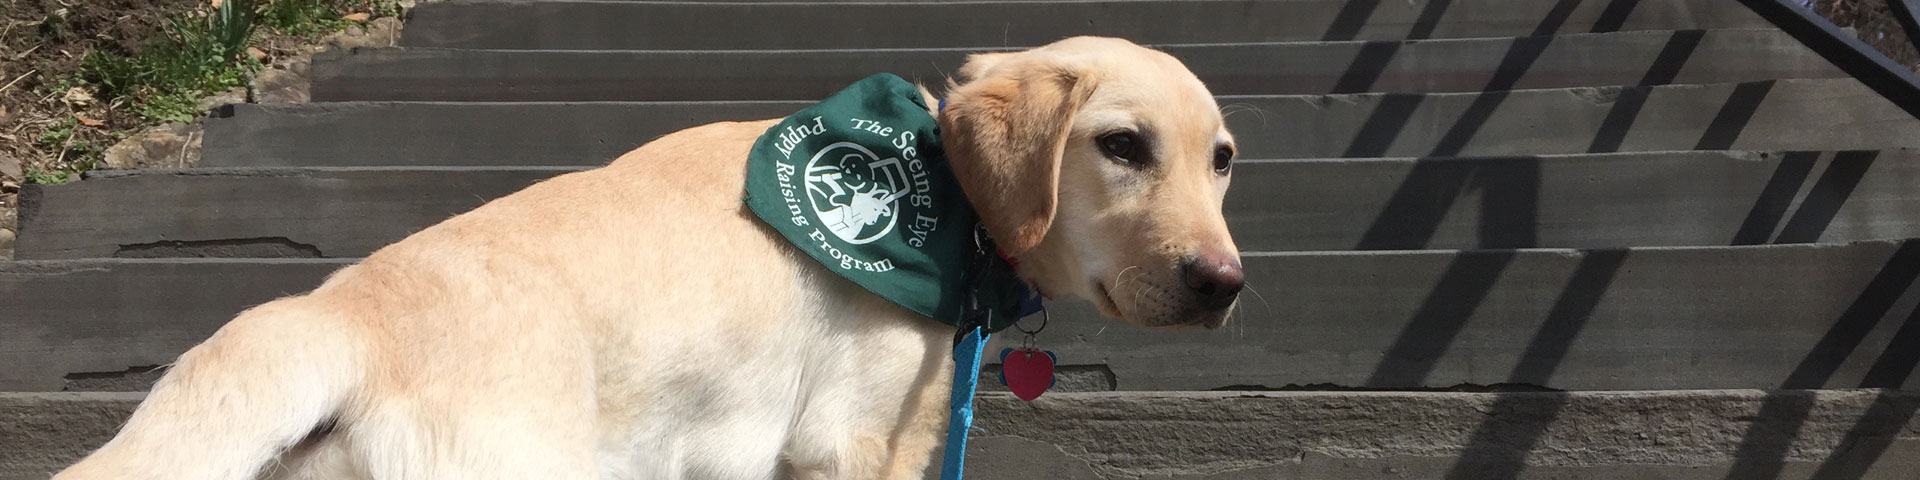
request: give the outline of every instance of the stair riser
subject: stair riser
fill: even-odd
[[[977,398],[977,430],[969,445],[966,467],[971,477],[1021,479],[1179,478],[1204,480],[1442,478],[1498,478],[1579,480],[1755,478],[1739,474],[1780,468],[1781,478],[1827,478],[1904,479],[1920,466],[1920,422],[1912,417],[1920,402],[1915,394],[1856,391],[1793,392],[1689,391],[1562,394],[1298,393],[1051,394],[1030,405],[1002,393]],[[111,438],[141,397],[136,394],[0,394],[0,410],[11,413],[0,421],[0,478],[42,479]],[[1774,415],[1762,423],[1752,420],[1757,413]]]
[[[1244,257],[1250,291],[1243,294],[1236,319],[1221,331],[1146,329],[1100,319],[1085,302],[1054,302],[1051,323],[1038,342],[1075,370],[1110,376],[1119,390],[1204,390],[1240,385],[1330,384],[1344,387],[1431,388],[1509,383],[1575,390],[1890,386],[1920,386],[1907,378],[1916,358],[1907,349],[1885,347],[1896,338],[1910,344],[1920,332],[1912,301],[1902,301],[1920,275],[1920,243],[1873,242],[1857,244],[1721,248],[1643,249],[1581,253],[1569,251],[1393,252],[1329,254],[1254,254]],[[0,338],[0,363],[20,366],[0,372],[0,391],[57,391],[71,372],[119,372],[129,367],[165,364],[246,307],[311,287],[343,261],[91,261],[23,262],[0,266],[0,299],[12,299],[0,330],[20,333]],[[996,344],[1019,342],[1017,335],[1000,335]]]
[[[1239,164],[1224,210],[1239,247],[1250,251],[1362,250],[1509,248],[1587,248],[1827,242],[1920,237],[1920,184],[1920,157],[1897,152],[1759,154],[1708,152],[1447,160],[1259,161]],[[29,185],[16,259],[40,259],[178,256],[279,256],[246,249],[179,248],[166,242],[276,239],[307,246],[284,254],[356,258],[466,210],[567,169],[441,170],[201,170],[119,172],[63,186]]]
[[[1073,35],[1123,36],[1137,42],[1158,44],[1527,36],[1539,32],[1557,3],[1539,0],[1461,0],[1431,8],[1424,2],[1352,2],[1339,0],[1195,2],[1163,1],[938,4],[934,3],[859,4],[822,8],[817,5],[740,5],[697,3],[646,4],[602,2],[465,2],[458,4],[423,4],[410,15],[403,46],[479,49],[611,50],[630,49],[822,49],[1035,46]],[[1616,9],[1613,2],[1578,2],[1548,34],[1610,31],[1766,28],[1771,26],[1737,3],[1707,0],[1643,2]]]
[[[1768,150],[1833,150],[1920,147],[1920,122],[1854,80],[1785,81],[1739,85],[1702,85],[1623,89],[1529,90],[1498,94],[1366,95],[1219,97],[1244,158],[1413,157],[1435,155],[1537,155],[1598,152],[1711,149]],[[714,121],[777,118],[803,108],[811,102],[751,102],[747,103],[477,104],[439,103],[360,103],[273,107],[235,105],[233,117],[209,120],[202,166],[599,166],[643,143],[677,130]],[[1834,128],[1808,128],[1807,115],[1817,115]]]
[[[1769,30],[1720,30],[1696,37],[1686,32],[1637,32],[1514,39],[1482,39],[1368,43],[1364,42],[1238,44],[1163,47],[1181,60],[1218,95],[1378,92],[1448,92],[1639,84],[1650,78],[1672,83],[1715,83],[1787,78],[1836,78],[1843,74],[1784,33]],[[628,51],[499,51],[414,49],[379,49],[319,54],[313,65],[312,100],[556,101],[806,100],[824,97],[867,75],[889,72],[936,86],[974,50],[713,51],[704,52]],[[1661,57],[1667,49],[1685,50],[1689,55]]]

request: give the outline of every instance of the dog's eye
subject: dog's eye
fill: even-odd
[[[1234,154],[1233,150],[1227,147],[1220,147],[1214,152],[1213,167],[1215,174],[1225,175],[1230,171]]]
[[[1143,159],[1140,155],[1142,148],[1142,143],[1136,134],[1131,132],[1117,132],[1104,135],[1096,140],[1103,152],[1113,158],[1129,164],[1141,165]]]

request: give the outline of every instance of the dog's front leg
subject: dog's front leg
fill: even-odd
[[[819,362],[827,371],[815,378],[822,380],[805,400],[807,406],[782,456],[791,479],[869,480],[922,479],[945,424],[953,365],[950,347],[954,328],[903,311],[855,326],[858,332],[849,348],[836,349],[833,357]]]

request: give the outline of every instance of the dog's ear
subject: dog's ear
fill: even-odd
[[[1094,90],[1094,81],[1085,70],[1075,68],[1054,57],[1038,55],[986,54],[973,56],[959,72],[971,80],[953,87],[939,118],[944,147],[958,181],[1002,251],[1009,256],[1021,255],[1036,246],[1047,233],[1056,210],[1061,160],[1073,118]]]

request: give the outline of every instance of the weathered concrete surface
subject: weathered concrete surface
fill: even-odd
[[[1721,479],[1730,471],[1782,470],[1779,478],[1909,479],[1920,463],[1920,422],[1912,417],[1920,402],[1914,392],[1721,390],[1605,393],[1382,393],[1326,392],[1281,393],[1207,392],[1050,394],[1029,405],[1006,394],[981,394],[977,400],[979,433],[971,440],[967,465],[971,477],[1017,479],[1156,479],[1387,478]],[[0,393],[0,478],[44,478],[109,438],[142,395],[135,393]]]
[[[1920,237],[1920,173],[1920,155],[1912,151],[1839,153],[1678,152],[1502,158],[1245,161],[1237,167],[1225,210],[1239,247],[1251,251],[1439,249],[1560,247],[1582,248],[1832,242]],[[424,228],[544,178],[572,170],[554,167],[485,169],[431,168],[198,169],[97,172],[84,181],[52,186],[30,186],[17,259],[198,256],[247,257],[360,257]]]
[[[1219,97],[1244,158],[1297,158],[1540,155],[1593,152],[1715,149],[1768,150],[1833,150],[1920,147],[1920,122],[1852,79],[1652,87],[1525,90],[1493,94],[1382,94]],[[235,105],[231,117],[210,119],[202,166],[599,166],[640,144],[680,129],[716,121],[776,118],[805,107],[810,102],[520,103],[357,102],[290,106]],[[1808,128],[1805,118],[1820,118],[1834,128]]]
[[[708,123],[784,117],[815,102],[527,103],[509,104],[351,102],[276,106],[234,105],[206,122],[208,132],[202,166],[575,166],[602,165],[652,139],[679,130]]]
[[[1113,478],[1251,479],[1284,478],[1394,478],[1719,479],[1730,470],[1751,471],[1782,463],[1784,478],[1910,478],[1920,446],[1920,422],[1911,417],[1920,402],[1912,392],[1826,391],[1822,392],[1684,391],[1680,392],[1470,394],[1455,393],[1126,393],[1049,395],[1029,405],[1007,395],[981,395],[976,421],[985,431],[970,443],[969,474],[984,478],[1108,479]],[[1780,415],[1781,404],[1803,405],[1791,415]],[[1747,434],[1753,423],[1768,427]]]
[[[1051,322],[1039,344],[1057,352],[1063,365],[1109,369],[1119,390],[1205,390],[1233,386],[1271,388],[1315,384],[1377,388],[1550,388],[1580,390],[1726,388],[1915,387],[1911,373],[1920,356],[1903,347],[1920,335],[1913,284],[1920,275],[1920,242],[1866,242],[1857,244],[1697,248],[1640,248],[1608,251],[1518,250],[1244,254],[1249,284],[1237,317],[1224,331],[1164,330],[1126,326],[1098,318],[1084,302],[1054,302]],[[346,260],[236,260],[172,259],[49,261],[0,264],[0,331],[21,333],[0,338],[0,364],[21,366],[0,371],[0,391],[58,390],[71,372],[109,372],[165,363],[248,306],[307,289]]]
[[[1602,87],[1478,94],[1309,96],[1266,97],[1270,104],[1246,96],[1223,105],[1237,139],[1264,138],[1259,144],[1278,151],[1248,152],[1250,158],[1409,157],[1471,155],[1538,155],[1559,153],[1728,149],[1754,151],[1871,149],[1920,147],[1920,122],[1853,79],[1764,81],[1751,83],[1628,88]],[[1806,118],[1818,118],[1831,127],[1807,128]],[[1238,103],[1255,110],[1236,113]]]
[[[145,395],[141,393],[0,393],[0,479],[43,480],[77,460],[112,438]]]
[[[1914,280],[1920,277],[1920,242],[1867,242],[1849,245],[1626,249],[1593,251],[1519,250],[1243,254],[1250,291],[1242,294],[1237,318],[1221,331],[1145,329],[1101,319],[1083,302],[1054,302],[1052,322],[1038,342],[1057,353],[1062,365],[1103,365],[1113,370],[1119,390],[1203,390],[1234,386],[1289,388],[1307,385],[1383,388],[1543,387],[1573,390],[1728,388],[1915,387],[1911,372],[1920,358],[1910,347],[1920,334]],[[1001,335],[994,343],[1019,342],[1019,335]]]
[[[258,259],[239,261],[194,259],[128,260],[55,262],[0,262],[0,327],[0,383],[0,391],[51,391],[63,389],[63,377],[72,372],[125,372],[128,368],[167,364],[244,309],[278,297],[310,290],[327,274],[349,263],[341,259]]]
[[[535,167],[504,169],[453,168],[393,169],[196,169],[93,172],[85,181],[58,186],[30,185],[25,194],[19,259],[190,257],[361,257],[421,229],[552,176],[573,170],[565,167]]]
[[[688,2],[659,3],[474,1],[423,5],[412,12],[402,46],[479,49],[604,50],[637,49],[823,49],[1035,46],[1073,35],[1121,36],[1137,42],[1154,44],[1501,37],[1606,31],[1772,28],[1739,4],[1713,0],[1668,0],[1648,2],[1577,2],[1558,24],[1542,26],[1557,2],[1534,0],[1387,1],[1355,2],[1328,0],[1191,2],[1138,1],[991,3],[860,3],[823,8],[807,4],[752,5]],[[812,28],[804,35],[792,35],[795,27],[812,25],[855,25],[859,28]]]
[[[1629,32],[1501,39],[1453,39],[1379,43],[1355,42],[1256,43],[1163,46],[1163,50],[1179,58],[1218,95],[1383,92],[1457,92],[1583,86],[1734,82],[1792,78],[1836,78],[1844,75],[1790,37],[1778,30],[1718,30],[1702,32]],[[669,101],[692,100],[810,100],[824,97],[861,78],[884,71],[935,86],[961,65],[965,55],[982,49],[623,51],[529,51],[413,49],[326,51],[316,56],[312,97],[316,101],[398,100],[465,101]]]

